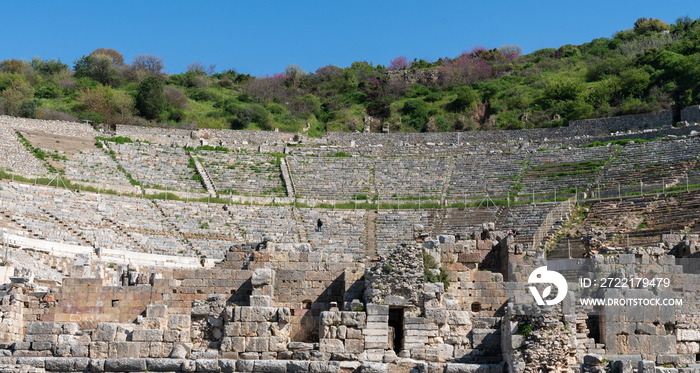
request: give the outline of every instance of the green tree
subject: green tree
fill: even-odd
[[[112,65],[112,58],[106,55],[100,54],[96,55],[92,55],[84,56],[74,62],[74,77],[79,78],[88,77],[104,85],[112,85],[116,78],[116,71]]]
[[[649,19],[642,17],[635,21],[634,26],[634,31],[639,34],[644,34],[650,32],[654,32],[665,31],[670,30],[670,26],[664,22],[658,19],[654,18]]]
[[[94,56],[103,55],[110,57],[112,65],[121,67],[125,66],[123,55],[119,52],[113,49],[98,48],[97,50],[92,51],[90,55]]]
[[[159,117],[162,111],[166,109],[167,101],[164,92],[164,87],[162,81],[157,78],[152,76],[145,79],[138,85],[138,93],[136,99],[136,107],[140,115],[148,119],[154,119]]]
[[[454,112],[460,112],[472,107],[477,101],[478,97],[476,92],[472,88],[468,87],[461,87],[457,89],[456,88],[457,98],[448,104],[447,107],[448,110]]]

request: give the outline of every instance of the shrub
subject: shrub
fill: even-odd
[[[412,98],[416,98],[421,96],[425,96],[431,93],[431,92],[428,88],[421,84],[417,83],[411,86],[406,95],[407,97]]]
[[[439,93],[435,92],[431,92],[431,93],[424,97],[423,100],[426,102],[431,103],[440,101],[444,97]]]
[[[20,108],[23,102],[32,98],[33,94],[31,87],[25,81],[20,81],[15,85],[0,92],[0,98],[2,98],[4,103],[4,111],[7,115],[16,116],[20,115]]]
[[[43,60],[35,56],[30,63],[30,65],[35,71],[44,76],[51,76],[59,73],[68,69],[68,65],[61,62],[60,59],[54,60]]]
[[[439,116],[436,121],[437,122],[438,130],[441,132],[446,132],[450,131],[451,127],[451,125],[449,121],[443,116]]]
[[[92,51],[90,55],[94,56],[103,55],[109,57],[113,66],[121,66],[119,67],[125,66],[123,55],[119,52],[113,49],[98,48]]]
[[[87,55],[89,56],[84,56],[74,62],[74,77],[79,78],[88,77],[93,79],[98,82],[106,85],[110,85],[114,83],[116,79],[116,71],[113,67],[111,57],[104,55]]]
[[[7,73],[19,74],[23,73],[26,65],[23,61],[15,59],[8,60],[3,60],[0,64],[0,71]]]
[[[461,112],[472,107],[477,102],[478,98],[477,94],[474,90],[469,87],[461,87],[457,89],[457,98],[448,104],[446,108],[450,111],[455,112]]]
[[[551,82],[543,89],[540,101],[544,107],[554,107],[558,101],[574,101],[578,99],[587,91],[584,83],[577,80],[569,79],[567,80],[559,80]]]
[[[163,63],[163,58],[150,54],[141,54],[135,56],[131,65],[132,69],[146,71],[156,77],[161,77],[164,75],[163,71],[165,67]]]
[[[94,123],[103,123],[104,121],[104,116],[95,112],[87,110],[85,110],[78,114],[78,118],[81,120],[89,120],[93,122]]]
[[[187,110],[189,107],[189,103],[187,97],[184,92],[179,89],[175,87],[169,86],[164,86],[164,94],[165,98],[170,105],[177,109],[182,109]]]
[[[53,99],[60,98],[61,94],[61,89],[54,82],[50,82],[37,88],[34,93],[34,98],[40,98]]]
[[[40,108],[37,113],[37,117],[46,120],[66,121],[71,122],[80,122],[77,116],[67,113],[62,111],[44,108]]]
[[[523,323],[518,326],[518,329],[516,333],[517,335],[521,335],[527,338],[533,331],[533,330],[532,326],[528,323]]]
[[[247,127],[252,123],[257,124],[262,129],[270,129],[273,122],[269,113],[263,106],[256,104],[243,107],[235,105],[228,106],[226,110],[235,115],[235,117],[232,121],[232,128],[237,129],[243,129]]]
[[[136,108],[142,116],[148,119],[154,119],[159,117],[161,112],[165,109],[167,102],[164,93],[163,83],[155,77],[149,77],[141,82],[138,87],[138,93],[136,99]]]
[[[35,99],[30,99],[32,100],[27,100],[23,102],[22,103],[19,110],[19,114],[21,117],[28,118],[36,118],[38,101]]]
[[[405,119],[401,119],[407,124],[419,131],[423,130],[425,125],[428,121],[430,116],[428,112],[428,106],[424,101],[417,99],[406,100],[401,112],[406,115]]]
[[[98,82],[93,79],[89,77],[80,77],[76,79],[75,80],[75,88],[87,88],[92,89],[96,88],[100,85],[99,82]]]
[[[337,152],[331,155],[328,156],[330,157],[350,157],[352,156],[342,151],[339,152]]]
[[[644,34],[650,32],[654,32],[665,31],[670,30],[670,26],[664,22],[658,19],[654,18],[648,19],[644,17],[641,17],[634,22],[634,26],[633,31],[639,34]]]

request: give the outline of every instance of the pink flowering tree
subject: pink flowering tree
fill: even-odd
[[[388,70],[392,71],[397,70],[406,69],[410,67],[412,63],[408,60],[406,56],[399,56],[391,61]]]
[[[445,60],[439,71],[441,84],[445,86],[453,86],[470,85],[491,78],[493,74],[493,69],[485,60],[479,57],[487,50],[482,46],[473,47],[471,51],[463,51],[462,54],[450,60]]]

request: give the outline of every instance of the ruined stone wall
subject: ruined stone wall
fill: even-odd
[[[608,132],[612,132],[634,130],[641,130],[673,125],[673,111],[659,111],[657,112],[621,116],[615,117],[591,119],[571,121],[568,126],[579,130]]]
[[[387,73],[390,80],[399,81],[403,81],[407,83],[412,84],[419,83],[428,86],[437,84],[439,79],[439,70],[415,70],[406,69],[402,70],[388,71]]]
[[[700,106],[695,105],[697,106],[690,106],[685,108],[681,110],[681,121],[683,121],[693,124],[691,123],[696,123],[700,121]]]
[[[287,307],[294,310],[294,314],[311,313],[318,317],[319,310],[325,310],[330,308],[330,302],[335,302],[339,305],[343,303],[346,286],[350,286],[358,278],[345,278],[348,269],[362,269],[359,273],[364,273],[363,265],[353,261],[351,256],[318,252],[280,252],[258,251],[251,254],[240,252],[228,252],[227,261],[223,263],[224,271],[231,271],[237,277],[250,278],[254,269],[259,268],[268,268],[274,270],[276,274],[274,282],[275,292],[274,305],[280,307]],[[228,278],[223,273],[219,278]]]

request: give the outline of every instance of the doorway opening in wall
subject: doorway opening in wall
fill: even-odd
[[[586,326],[589,331],[588,338],[593,338],[596,343],[601,343],[600,339],[600,324],[599,326],[600,320],[599,315],[589,314],[586,322]]]
[[[390,330],[390,336],[393,350],[397,353],[403,350],[404,338],[404,308],[400,307],[390,307],[389,312],[389,318],[388,323]]]

